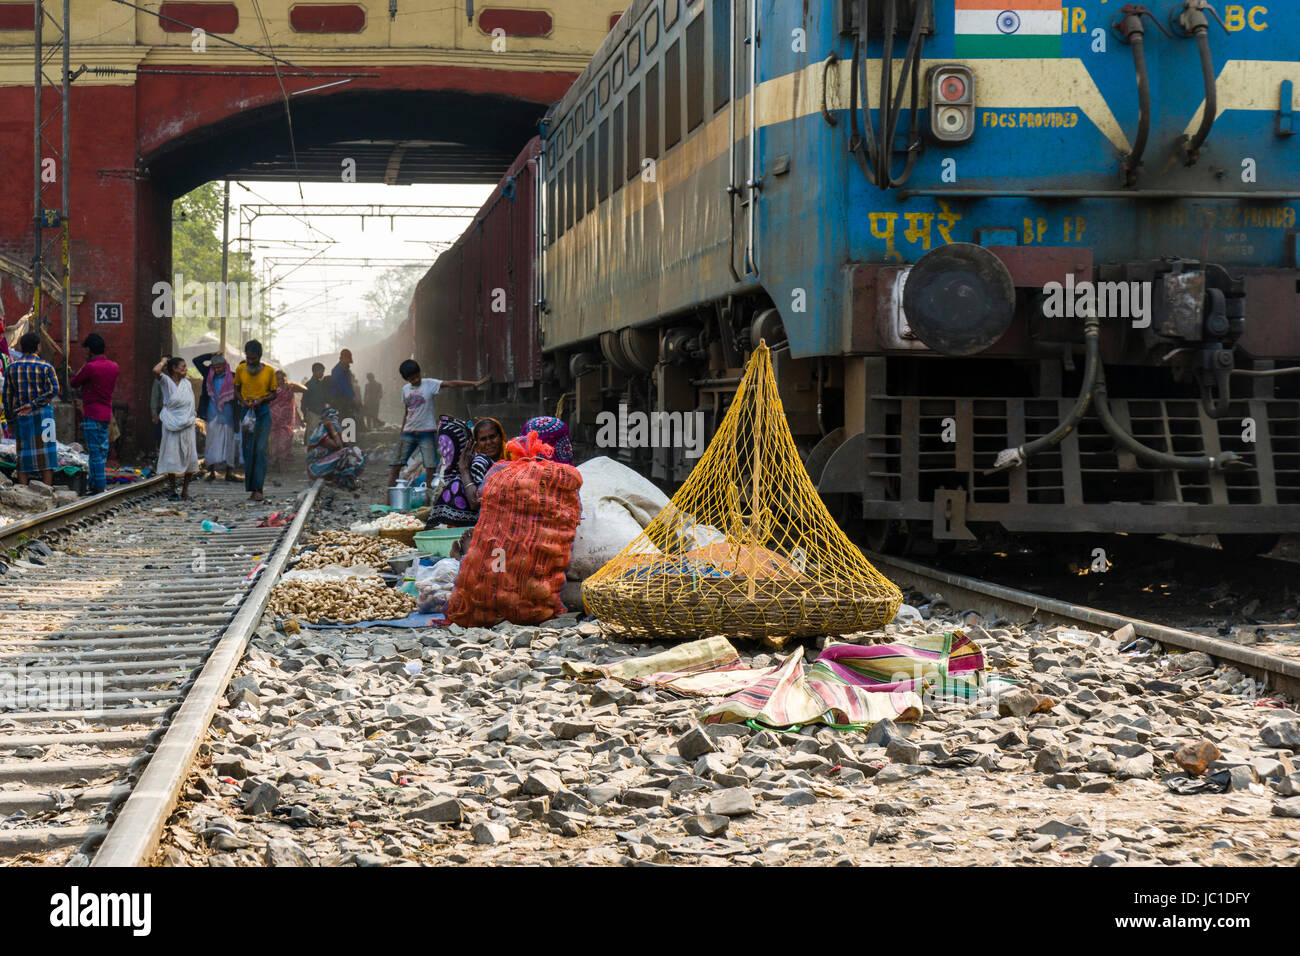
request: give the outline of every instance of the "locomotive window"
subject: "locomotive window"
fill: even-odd
[[[701,14],[688,24],[686,31],[686,73],[687,95],[687,132],[692,131],[702,123],[704,115],[705,87],[704,49],[705,41],[704,32],[705,18]]]
[[[640,37],[638,33],[633,35],[627,46],[627,68],[629,72],[635,71],[639,67],[641,58],[641,52]]]
[[[565,129],[564,140],[571,146],[574,140],[574,120],[571,116],[565,124]]]
[[[568,163],[563,192],[563,204],[565,212],[564,222],[566,231],[572,228],[575,222],[575,209],[576,205],[574,201],[575,175],[575,158],[571,158]],[[576,155],[578,161],[581,157],[581,148],[579,148]],[[578,162],[577,169],[581,168],[582,163]]]
[[[616,192],[624,184],[624,104],[618,104],[613,113],[612,144],[612,191]]]
[[[586,211],[590,212],[594,210],[596,203],[596,188],[597,182],[596,167],[597,157],[596,134],[594,130],[587,140],[586,153],[585,185],[586,201]]]
[[[656,63],[648,72],[645,83],[645,158],[658,159],[659,155],[659,104],[660,94],[659,75],[660,67]]]
[[[585,114],[584,108],[580,105],[576,108],[575,119],[576,123],[575,128],[575,134],[580,137],[583,131],[584,126]]]
[[[641,89],[638,85],[631,88],[627,96],[627,181],[632,181],[639,173],[641,162],[641,122],[640,109]]]
[[[673,26],[678,21],[680,10],[680,0],[665,0],[664,7],[664,28],[667,29]]]
[[[610,92],[610,77],[608,73],[601,77],[598,84],[599,96],[599,104],[602,108],[608,103]]]
[[[546,244],[551,245],[556,241],[556,210],[557,180],[553,178],[547,184]]]
[[[592,90],[587,96],[586,105],[586,116],[588,123],[594,123],[596,111],[596,91]]]
[[[624,80],[624,62],[622,56],[620,55],[615,58],[612,74],[613,91],[617,92],[621,88]]]
[[[598,139],[599,145],[597,178],[598,188],[598,201],[602,202],[609,198],[610,190],[609,153],[609,120],[605,119],[599,124]]]
[[[659,36],[659,27],[658,14],[657,10],[653,10],[645,23],[644,31],[645,43],[645,49],[647,54],[655,49],[657,45]]]
[[[665,149],[670,149],[681,140],[682,113],[681,108],[681,63],[680,42],[675,42],[665,51],[664,62],[664,122],[664,141]]]
[[[712,22],[713,40],[713,107],[716,112],[729,102],[729,82],[731,49],[732,45],[729,0],[713,0]]]

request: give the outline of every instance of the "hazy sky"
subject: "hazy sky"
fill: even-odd
[[[271,286],[270,306],[273,314],[279,314],[273,348],[276,359],[285,363],[333,350],[335,329],[351,330],[370,317],[363,296],[377,276],[396,263],[389,260],[410,260],[427,268],[440,249],[431,243],[451,243],[469,225],[466,219],[422,218],[365,219],[330,216],[303,220],[286,216],[258,216],[251,225],[251,245],[259,280]],[[299,204],[352,204],[481,206],[493,189],[489,186],[388,185],[329,183],[302,183],[301,189],[294,183],[231,183],[231,249],[245,249],[248,244],[236,245],[241,219],[238,207],[244,204],[276,204],[297,215]],[[338,259],[370,259],[371,263],[338,263]]]

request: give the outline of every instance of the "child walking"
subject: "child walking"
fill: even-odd
[[[389,486],[394,485],[402,468],[418,447],[426,472],[427,487],[432,491],[438,462],[437,447],[438,419],[435,410],[434,396],[444,388],[480,388],[490,380],[489,375],[476,382],[456,380],[446,381],[423,377],[418,363],[408,358],[399,365],[399,374],[406,382],[402,390],[403,402],[405,410],[400,435],[390,469]]]

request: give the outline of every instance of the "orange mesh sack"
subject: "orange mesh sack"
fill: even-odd
[[[580,514],[579,489],[583,480],[577,468],[533,456],[551,452],[532,432],[525,441],[512,440],[507,447],[512,459],[495,466],[484,483],[479,518],[447,609],[447,618],[460,626],[492,626],[504,620],[523,625],[538,624],[566,611],[558,596],[563,588]]]
[[[899,589],[879,573],[839,528],[823,504],[804,467],[787,424],[766,345],[760,342],[715,437],[678,492],[642,533],[582,585],[586,609],[606,624],[638,637],[694,639],[717,635],[756,638],[778,647],[791,638],[854,632],[881,626],[893,617],[903,597]]]

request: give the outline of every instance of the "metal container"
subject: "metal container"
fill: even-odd
[[[409,510],[411,502],[411,495],[412,489],[406,484],[399,482],[397,485],[388,487],[388,503],[391,508],[402,511]]]

